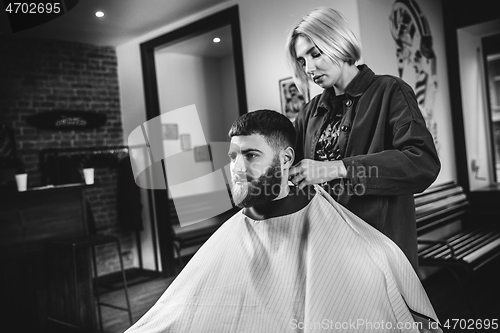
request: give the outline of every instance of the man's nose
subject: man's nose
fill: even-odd
[[[246,167],[244,159],[242,155],[237,155],[232,164],[232,168],[233,172],[246,172]]]

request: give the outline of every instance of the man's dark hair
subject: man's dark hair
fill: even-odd
[[[295,130],[292,122],[285,116],[273,110],[263,109],[247,113],[241,116],[233,123],[228,135],[230,138],[234,136],[247,136],[255,134],[259,134],[265,137],[267,142],[275,152],[290,147],[295,148],[296,138]]]

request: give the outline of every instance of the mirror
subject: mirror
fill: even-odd
[[[146,114],[148,121],[161,115],[161,128],[158,132],[157,139],[163,142],[164,157],[175,155],[175,163],[162,161],[165,177],[169,186],[175,185],[172,179],[190,178],[189,173],[207,174],[213,171],[214,166],[210,159],[211,152],[207,144],[213,142],[226,142],[228,131],[233,121],[239,116],[247,112],[243,70],[242,48],[241,44],[238,6],[234,6],[220,12],[141,44],[141,54],[146,104]],[[149,191],[156,221],[163,272],[169,276],[174,275],[173,235],[172,230],[177,224],[170,190]],[[194,106],[199,119],[188,118],[183,119],[182,114],[176,118],[177,111]],[[202,136],[200,131],[186,130],[186,124],[197,123],[201,124]],[[185,187],[184,197],[195,197],[195,187]],[[201,228],[211,221],[198,223],[197,228]],[[206,191],[214,191],[207,184]],[[218,42],[213,42],[216,37]],[[198,189],[206,187],[202,185]]]

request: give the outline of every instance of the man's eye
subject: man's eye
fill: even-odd
[[[245,155],[248,160],[251,160],[257,157],[257,155],[252,153],[249,153]]]

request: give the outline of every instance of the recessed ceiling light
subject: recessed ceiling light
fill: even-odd
[[[222,40],[220,38],[216,37],[213,39],[214,44],[215,43],[218,43]]]
[[[95,16],[100,18],[104,16],[104,13],[101,11],[97,11],[95,14]]]

